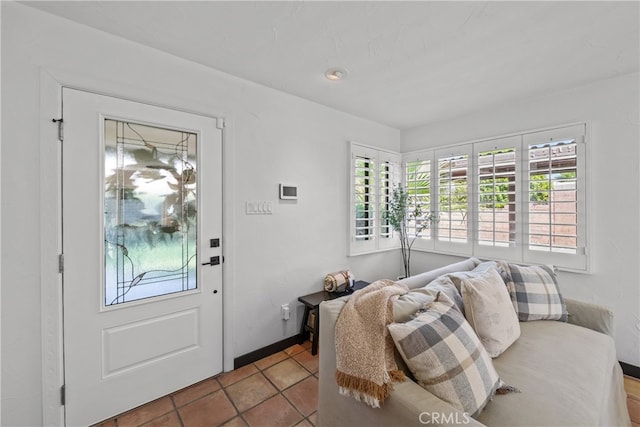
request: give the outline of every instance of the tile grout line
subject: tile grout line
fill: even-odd
[[[305,416],[295,404],[287,398],[287,397],[283,392],[306,380],[311,377],[314,377],[314,373],[309,370],[296,359],[295,360],[294,355],[290,355],[289,359],[290,358],[294,360],[303,369],[309,373],[308,376],[293,384],[288,387],[284,390],[280,391],[280,393],[287,402],[302,416],[302,420],[298,424],[306,420],[310,424],[315,427],[315,423],[311,422],[309,419],[310,416],[317,412],[317,409],[307,416]],[[304,353],[306,351],[310,351],[306,349],[302,351],[295,354],[296,355]]]
[[[280,394],[278,387],[272,383],[268,376],[264,375],[263,371],[255,362],[250,364],[258,370],[256,372],[236,381],[225,386],[221,384],[222,390],[230,403],[236,411],[236,415],[228,420],[225,420],[226,423],[236,418],[240,418],[245,424],[250,425],[246,418],[245,419],[244,414],[268,400]],[[233,386],[233,385],[252,377],[258,375],[258,374],[265,378],[271,386],[275,389],[276,393],[274,395],[270,396],[250,407],[245,409],[244,411],[240,411],[236,404],[232,398],[227,391],[227,388]],[[264,368],[267,369],[281,362],[280,361],[266,367]],[[286,360],[288,356],[284,359],[282,361]]]
[[[238,415],[248,424],[247,420],[244,418],[244,414],[278,395],[281,395],[287,403],[293,407],[294,409],[302,418],[301,422],[306,420],[310,425],[316,425],[307,418],[317,412],[317,409],[308,416],[305,416],[295,404],[287,398],[283,391],[288,390],[298,384],[310,377],[315,376],[312,372],[294,358],[294,356],[309,350],[305,349],[295,354],[289,354],[283,351],[287,357],[270,365],[266,366],[262,369],[254,364],[260,374],[273,386],[277,393],[272,396],[268,397],[250,408],[246,409],[243,413],[238,411]],[[289,359],[292,359],[295,363],[308,373],[306,377],[282,390],[266,375],[263,372]],[[257,374],[253,374],[248,377],[244,378],[245,379]],[[234,406],[236,405],[231,401]]]
[[[243,412],[240,411],[231,397],[227,391],[227,387],[229,387],[261,372],[257,366],[253,362],[252,365],[259,371],[244,378],[229,384],[226,386],[221,385],[221,389],[224,394],[233,407],[237,414],[232,417],[224,422],[226,423],[232,420],[237,417],[241,418],[247,425],[250,425],[246,421],[242,415],[246,410]],[[234,371],[229,371],[232,372]]]
[[[265,375],[263,371],[271,368],[272,367],[289,359],[293,359],[294,362],[298,363],[292,356],[286,353],[287,357],[273,364],[266,367],[262,370],[258,368],[260,373],[264,376],[275,389],[277,392],[274,396],[270,396],[270,397],[255,405],[251,409],[256,407],[268,400],[271,399],[279,394],[280,395],[304,418],[304,416],[294,404],[282,393],[300,382],[304,380],[304,379],[297,382],[289,386],[283,390],[280,390],[276,384],[272,382],[269,376]]]
[[[262,404],[268,400],[280,395],[302,418],[299,422],[307,421],[310,425],[315,425],[309,418],[317,413],[317,408],[307,416],[284,394],[284,392],[312,377],[317,379],[317,375],[294,357],[301,355],[306,352],[311,353],[310,349],[297,344],[298,348],[292,351],[300,349],[300,351],[289,353],[283,350],[284,358],[268,365],[261,369],[255,362],[250,364],[257,371],[224,386],[219,378],[226,373],[222,373],[211,377],[177,391],[156,399],[156,401],[168,396],[172,409],[165,413],[144,421],[141,426],[157,420],[170,414],[174,413],[181,427],[186,427],[185,423],[180,414],[180,409],[192,404],[199,400],[216,393],[221,390],[235,411],[234,415],[222,423],[227,423],[236,418],[238,418],[249,426],[249,423],[245,416],[247,412]],[[276,393],[268,397],[249,408],[241,412],[226,389],[259,373],[274,389]],[[270,368],[288,360],[289,358],[306,373],[305,377],[281,390],[265,373]],[[219,387],[219,389],[205,394],[189,401],[179,406],[175,399],[175,395],[180,392],[185,391],[202,382],[213,379]],[[102,422],[113,422],[112,427],[119,427],[119,419],[129,411]]]
[[[179,422],[181,427],[185,427],[184,423],[180,414],[178,410],[178,408],[175,402],[174,395],[175,394],[170,394],[172,395],[169,395],[171,401],[173,405],[175,414]]]

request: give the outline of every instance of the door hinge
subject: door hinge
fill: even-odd
[[[58,139],[61,143],[63,141],[64,137],[64,122],[62,118],[60,119],[52,119],[52,122],[57,123],[58,127]]]
[[[59,254],[58,259],[58,265],[59,273],[64,273],[64,254]]]
[[[216,125],[217,129],[224,129],[225,127],[225,120],[222,118],[216,118]]]
[[[60,389],[60,393],[61,403],[62,406],[66,405],[66,385],[63,384]]]

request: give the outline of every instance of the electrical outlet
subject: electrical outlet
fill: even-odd
[[[284,320],[289,320],[290,316],[290,313],[289,304],[283,304],[281,307],[281,319]]]

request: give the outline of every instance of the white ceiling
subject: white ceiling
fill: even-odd
[[[400,129],[404,129],[469,113],[486,107],[576,86],[639,70],[639,2],[575,1],[492,2],[416,1],[295,2],[143,1],[42,1],[25,4],[219,70],[362,117]],[[348,78],[340,82],[330,82],[322,76],[326,68],[341,65],[349,70]]]

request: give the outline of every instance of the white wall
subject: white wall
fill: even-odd
[[[638,96],[638,74],[500,108],[492,108],[475,115],[402,133],[396,130],[262,87],[13,3],[1,2],[2,58],[2,142],[0,160],[2,246],[1,263],[2,301],[1,305],[2,425],[41,425],[42,394],[41,282],[56,284],[56,278],[40,270],[42,240],[40,201],[40,69],[66,70],[119,88],[117,94],[183,109],[224,114],[228,119],[230,139],[226,143],[233,163],[225,165],[230,234],[224,236],[227,245],[231,282],[224,284],[233,292],[234,331],[232,355],[238,356],[296,334],[301,310],[300,305],[286,324],[279,319],[280,304],[295,304],[298,296],[321,288],[324,273],[350,267],[358,278],[372,280],[401,273],[400,255],[396,252],[347,258],[347,141],[351,139],[392,150],[405,151],[586,119],[593,124],[592,173],[593,275],[561,274],[565,294],[609,305],[616,311],[618,352],[621,360],[640,367],[639,328],[639,203]],[[277,201],[277,184],[283,180],[299,184],[300,200],[287,203]],[[249,200],[273,200],[273,216],[246,216],[244,203]],[[414,253],[414,271],[452,261],[452,257]],[[617,208],[617,220],[609,223],[611,207]],[[622,155],[618,162],[611,161],[610,151]],[[614,182],[631,183],[613,188]]]
[[[399,150],[400,131],[367,121],[137,45],[14,3],[2,2],[2,135],[1,158],[2,279],[1,332],[2,390],[2,425],[41,425],[42,381],[41,281],[55,285],[57,279],[40,270],[40,249],[44,243],[40,228],[41,216],[48,213],[40,211],[40,73],[42,68],[74,73],[83,81],[102,81],[122,95],[145,101],[200,112],[223,113],[228,119],[230,139],[225,142],[232,164],[225,165],[229,234],[225,236],[230,282],[224,286],[232,291],[234,332],[232,354],[236,357],[297,334],[301,308],[296,297],[320,289],[325,273],[350,267],[358,278],[370,280],[397,275],[401,266],[398,253],[347,258],[347,141],[351,139],[392,150]],[[274,213],[270,216],[245,216],[245,202],[249,200],[274,201]],[[286,203],[277,200],[278,183],[286,180],[299,184],[299,201]],[[296,305],[291,321],[280,321],[280,304]],[[383,262],[395,255],[394,262]]]
[[[500,107],[490,107],[478,113],[453,120],[413,129],[402,132],[402,152],[433,146],[462,142],[567,123],[586,121],[591,124],[589,175],[591,179],[589,216],[591,223],[590,238],[592,274],[560,273],[561,290],[568,296],[609,306],[615,312],[616,343],[619,360],[640,367],[640,213],[639,204],[640,114],[639,75],[635,73],[585,86]],[[414,255],[415,271],[455,258],[421,253]]]

